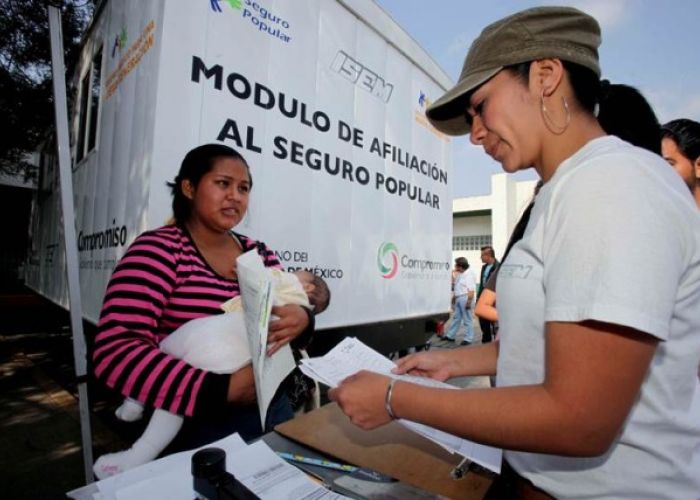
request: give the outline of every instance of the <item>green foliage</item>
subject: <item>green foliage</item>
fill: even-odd
[[[93,0],[38,1],[22,0],[0,0],[0,108],[4,114],[2,130],[0,137],[0,171],[12,174],[22,173],[26,178],[37,175],[24,159],[27,153],[34,152],[53,124],[54,116],[52,93],[51,56],[47,7],[50,3],[61,8],[62,16],[62,29],[66,68],[72,68],[79,53],[81,37],[94,10]]]

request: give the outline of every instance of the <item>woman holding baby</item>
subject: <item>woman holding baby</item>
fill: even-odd
[[[264,245],[232,230],[245,216],[253,183],[248,164],[235,150],[221,144],[207,144],[191,150],[184,158],[179,173],[172,184],[174,223],[142,234],[136,238],[116,267],[107,288],[92,354],[95,376],[110,387],[150,408],[155,408],[186,417],[184,426],[168,451],[198,447],[235,432],[245,440],[253,439],[293,416],[286,394],[278,394],[269,410],[265,429],[261,428],[252,367],[248,365],[231,374],[217,374],[191,365],[162,351],[159,347],[161,341],[183,324],[195,319],[223,313],[220,305],[241,294],[235,268],[236,257],[252,249],[257,249],[266,267],[280,268],[280,264],[273,252]],[[272,313],[279,318],[269,323],[269,355],[288,342],[302,346],[308,343],[314,327],[314,318],[310,310],[298,305],[274,306]],[[96,473],[105,477],[121,470],[109,470]]]

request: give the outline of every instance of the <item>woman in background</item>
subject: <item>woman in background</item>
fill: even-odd
[[[669,122],[662,127],[661,151],[664,158],[673,167],[686,183],[693,194],[696,203],[700,208],[700,123],[687,119],[678,119]]]

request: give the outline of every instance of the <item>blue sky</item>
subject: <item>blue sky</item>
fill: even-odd
[[[514,12],[536,5],[568,5],[576,7],[594,16],[601,23],[603,38],[600,53],[603,76],[613,83],[624,83],[638,88],[648,99],[662,123],[675,118],[684,117],[700,121],[700,0],[576,0],[570,1],[494,0],[488,1],[466,0],[437,0],[431,3],[420,0],[377,0],[378,4],[421,45],[454,81],[458,77],[465,54],[471,42],[486,25]],[[501,171],[500,166],[463,138],[454,140],[454,197],[488,194],[490,190],[490,176]],[[520,173],[517,179],[535,179],[534,174]]]

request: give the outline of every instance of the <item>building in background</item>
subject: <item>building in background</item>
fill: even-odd
[[[22,162],[27,168],[20,166],[13,168],[0,170],[0,211],[3,215],[3,236],[0,245],[0,294],[14,292],[23,286],[23,269],[27,255],[28,241],[27,228],[29,224],[32,197],[36,189],[36,177],[32,175],[33,171],[29,166],[36,165],[37,155],[30,154],[25,157]]]
[[[452,207],[453,215],[453,228],[452,259],[462,256],[467,258],[471,268],[478,278],[481,269],[480,248],[489,244],[494,248],[497,260],[500,262],[511,232],[522,212],[532,197],[536,183],[534,180],[517,182],[504,173],[491,176],[491,191],[488,195],[454,199]]]

